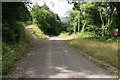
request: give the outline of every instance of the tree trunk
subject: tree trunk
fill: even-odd
[[[78,34],[80,31],[80,10],[78,13]]]
[[[85,27],[87,23],[87,19],[86,19],[81,31],[82,32],[84,32]]]
[[[100,16],[102,23],[102,36],[104,36],[105,31],[105,27],[104,23],[101,12],[100,10]]]

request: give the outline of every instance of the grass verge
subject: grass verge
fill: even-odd
[[[59,36],[59,38],[63,38],[61,39],[65,40],[66,43],[72,47],[78,49],[80,51],[82,51],[94,58],[101,61],[105,62],[115,67],[118,67],[118,41],[112,40],[114,41],[110,41],[110,42],[104,39],[105,40],[101,40],[102,39],[104,38],[100,38],[100,40],[99,39],[98,40],[94,38],[95,39],[91,39],[91,37],[95,37],[97,35],[90,33],[86,33],[74,34],[70,35],[67,33],[61,33]]]
[[[32,44],[32,38],[28,35],[26,33],[26,39],[23,40],[18,43],[15,44],[11,44],[11,45],[4,42],[2,42],[2,77],[5,78],[6,77],[8,72],[9,72],[13,69],[14,63],[18,60],[25,54],[26,50],[28,50]]]
[[[37,25],[32,25],[31,27],[34,29],[32,30],[34,34],[35,34],[42,39],[48,39],[49,37],[49,36],[44,34]]]
[[[115,67],[118,67],[118,44],[116,42],[110,43],[105,42],[101,42],[93,40],[81,39],[76,39],[72,40],[68,40],[65,42],[68,42],[66,43],[73,47],[78,49],[86,53],[96,59],[99,60],[103,61],[110,64],[111,65]]]

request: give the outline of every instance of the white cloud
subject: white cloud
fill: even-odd
[[[50,8],[53,12],[57,13],[60,17],[65,16],[66,13],[68,10],[72,10],[73,5],[70,4],[68,4],[68,2],[64,0],[45,0],[46,1],[46,3],[50,9]],[[47,2],[49,1],[49,2],[52,2],[52,3],[49,3],[47,4]],[[52,3],[53,3],[53,4]],[[54,5],[54,6],[53,6]]]
[[[67,4],[69,3],[65,0],[32,0],[33,3],[34,1],[34,5],[36,3],[41,6],[45,3],[46,3],[46,4],[50,9],[51,10],[55,13],[56,13],[61,17],[66,16],[66,12],[69,10],[72,10],[73,4]]]

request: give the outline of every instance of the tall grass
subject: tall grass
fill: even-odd
[[[33,33],[40,37],[40,38],[44,39],[48,39],[50,37],[47,35],[45,35],[37,25],[32,25],[33,31]]]
[[[69,35],[69,33],[63,32],[57,37],[64,39],[63,40],[78,39],[81,38],[86,38],[96,36],[95,34],[87,32],[86,33],[82,32],[78,34],[73,34]]]
[[[25,54],[26,50],[30,48],[30,45],[32,45],[32,39],[26,32],[26,38],[25,36],[24,40],[22,40],[15,44],[7,44],[6,42],[2,42],[2,74],[4,78],[10,70],[11,71],[16,61],[18,60]]]
[[[62,39],[63,40],[69,40],[77,38],[76,37],[76,35],[75,34],[69,35],[69,33],[63,32],[58,36],[58,37]]]
[[[92,40],[82,39],[76,39],[74,40],[68,40],[67,43],[73,47],[78,49],[82,51],[83,51],[91,56],[92,56],[92,57],[105,62],[111,64],[113,66],[117,67],[118,65],[118,44],[115,42],[112,43],[102,42]]]
[[[103,61],[112,65],[113,66],[118,67],[118,42],[114,40],[113,41],[111,40],[110,42],[103,38],[97,39],[93,38],[92,40],[91,37],[98,37],[94,34],[90,33],[85,33],[75,34],[69,35],[65,33],[62,33],[59,37],[66,41],[69,46],[70,44],[70,46],[75,48],[86,53],[96,59],[99,60]],[[102,40],[103,39],[105,40]]]

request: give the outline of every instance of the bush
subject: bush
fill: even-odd
[[[8,43],[13,42],[15,42],[16,38],[16,34],[13,33],[15,33],[13,29],[10,29],[10,25],[6,22],[5,21],[2,25],[2,35],[3,39],[2,40]]]
[[[2,75],[6,75],[9,71],[11,71],[12,68],[15,62],[15,61],[19,60],[22,55],[24,55],[25,51],[30,47],[31,43],[31,39],[28,37],[24,40],[19,42],[19,43],[12,45],[10,45],[4,42],[2,44]]]
[[[16,53],[12,50],[11,49],[7,44],[3,43],[2,46],[2,51],[3,49],[2,56],[2,73],[3,75],[10,71],[10,70],[12,67],[14,61],[13,60],[15,59],[11,59],[15,57],[12,57],[14,53],[15,54]]]
[[[45,35],[37,25],[32,25],[33,29],[33,33],[40,37],[40,38],[44,39],[48,39],[50,37],[47,35]]]
[[[15,21],[17,22],[13,22],[12,24],[9,24],[6,22],[3,23],[3,29],[2,27],[3,31],[3,36],[2,51],[2,74],[5,75],[11,70],[15,62],[16,61],[22,56],[29,47],[31,43],[31,37],[27,34],[25,30],[25,26],[23,22]],[[12,25],[12,27],[10,26]]]
[[[16,21],[16,24],[13,26],[17,26],[15,27],[14,28],[16,36],[16,41],[18,42],[22,40],[24,40],[25,36],[26,38],[25,26],[23,22]]]
[[[58,37],[62,38],[70,36],[68,35],[70,34],[64,31],[62,31],[60,35]]]
[[[6,22],[3,23],[2,28],[3,34],[2,32],[3,37],[3,41],[10,44],[11,42],[12,44],[18,42],[22,40],[24,40],[24,39],[26,36],[25,30],[25,26],[23,22],[17,21],[16,21],[11,24],[9,24]]]

